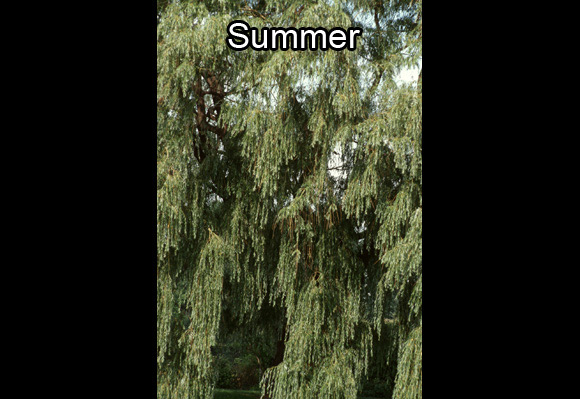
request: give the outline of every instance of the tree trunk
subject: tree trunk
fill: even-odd
[[[284,357],[285,345],[285,328],[284,326],[283,335],[282,337],[277,343],[276,353],[272,364],[272,368],[282,363]]]
[[[285,347],[286,328],[287,326],[288,325],[284,324],[281,337],[278,341],[277,344],[275,356],[272,363],[270,367],[274,367],[277,366],[282,363],[284,357]],[[271,398],[267,392],[260,398],[263,399],[271,399]]]

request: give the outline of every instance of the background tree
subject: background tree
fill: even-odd
[[[422,65],[422,1],[365,0],[188,0],[158,2],[158,395],[162,398],[211,398],[215,375],[212,371],[212,349],[223,329],[235,329],[278,340],[276,357],[261,382],[265,395],[275,399],[314,398],[355,398],[370,368],[378,371],[395,398],[422,398],[422,72],[417,83],[403,84],[395,82],[399,70]],[[232,51],[226,46],[227,24],[240,18],[254,27],[364,27],[356,51],[280,52]]]

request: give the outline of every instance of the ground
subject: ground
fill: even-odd
[[[260,392],[256,391],[229,390],[216,389],[215,392],[214,399],[260,399]],[[359,398],[362,399],[374,399],[372,398]]]
[[[214,399],[260,399],[260,391],[253,391],[231,390],[226,390],[216,389],[215,392]]]

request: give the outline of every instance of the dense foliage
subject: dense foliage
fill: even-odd
[[[393,398],[422,398],[422,72],[417,82],[399,83],[395,77],[402,69],[421,66],[422,42],[422,1],[372,0],[169,0],[158,2],[158,310],[158,397],[166,399],[211,399],[216,376],[212,352],[221,334],[240,330],[258,345],[266,339],[276,346],[276,356],[268,365],[260,386],[272,399],[354,399],[368,377],[383,381]],[[227,24],[238,18],[255,27],[361,27],[365,30],[355,52],[231,51],[225,43]]]

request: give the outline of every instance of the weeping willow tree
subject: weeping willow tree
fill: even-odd
[[[280,342],[275,362],[265,371],[261,384],[264,397],[275,399],[355,399],[370,369],[380,370],[393,398],[422,398],[422,71],[415,82],[402,82],[396,77],[407,68],[422,68],[422,1],[350,0],[170,0],[158,2],[158,143],[157,152],[158,322],[158,398],[201,399],[213,398],[212,349],[225,326],[254,334],[276,333]],[[227,27],[232,20],[243,20],[253,27],[363,27],[356,51],[233,51],[226,45]]]

